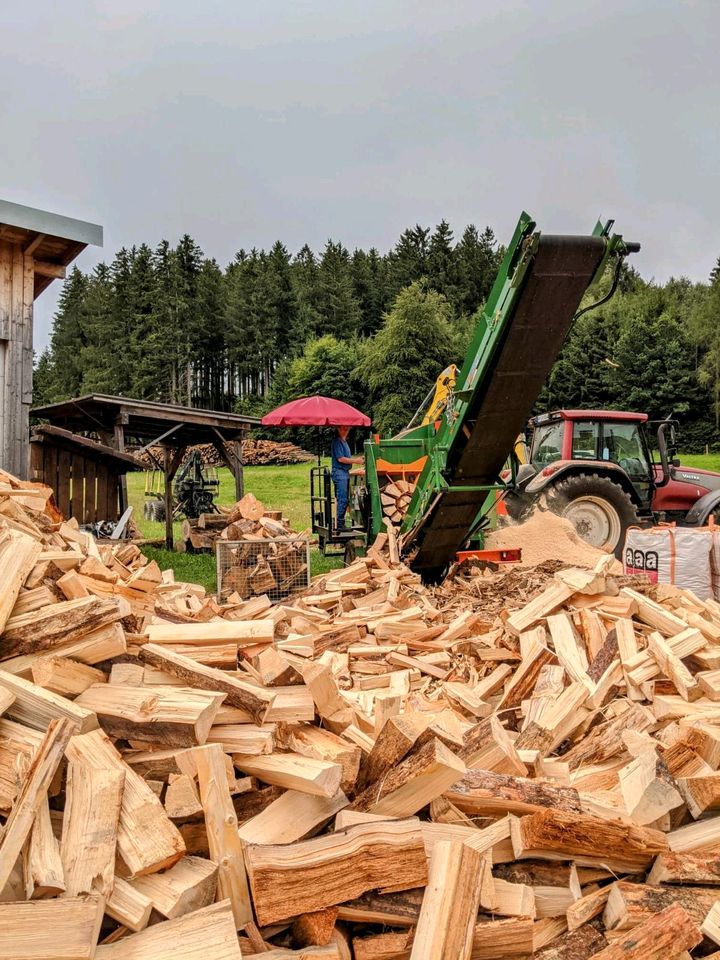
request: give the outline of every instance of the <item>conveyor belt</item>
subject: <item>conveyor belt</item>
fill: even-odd
[[[412,567],[427,579],[437,579],[444,572],[466,540],[472,524],[487,494],[479,491],[452,491],[452,485],[483,485],[495,483],[518,435],[525,426],[537,397],[561,349],[583,296],[603,258],[607,241],[602,237],[541,235],[537,251],[524,277],[522,293],[506,326],[505,335],[497,345],[485,384],[477,391],[465,422],[470,435],[460,430],[449,453],[447,476],[451,477],[450,488],[438,495],[417,536],[418,551],[412,561]]]

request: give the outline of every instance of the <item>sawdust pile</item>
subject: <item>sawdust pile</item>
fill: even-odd
[[[522,564],[534,566],[550,560],[559,560],[569,565],[592,568],[600,557],[604,556],[605,552],[590,545],[580,538],[571,522],[547,510],[536,509],[525,522],[501,527],[494,531],[487,537],[486,546],[490,549],[522,548]]]

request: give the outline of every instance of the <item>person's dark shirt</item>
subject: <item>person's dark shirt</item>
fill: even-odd
[[[333,438],[331,449],[332,465],[332,478],[341,479],[348,477],[351,467],[351,463],[342,463],[338,460],[341,457],[351,458],[351,451],[347,442],[338,435]]]

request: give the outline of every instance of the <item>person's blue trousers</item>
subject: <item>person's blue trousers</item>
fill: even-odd
[[[342,529],[345,525],[345,516],[348,507],[349,491],[349,476],[333,477],[333,481],[335,490],[337,513],[337,528]]]

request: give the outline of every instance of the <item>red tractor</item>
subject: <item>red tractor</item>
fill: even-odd
[[[613,552],[620,557],[627,528],[632,525],[644,526],[658,522],[674,522],[686,526],[703,526],[712,515],[720,521],[720,473],[682,466],[675,453],[675,422],[670,420],[651,423],[646,414],[616,411],[580,410],[560,410],[534,417],[530,422],[529,462],[518,468],[516,487],[507,496],[507,510],[514,520],[524,519],[542,495],[552,511],[569,519],[583,538],[593,545]],[[658,451],[659,462],[654,462],[652,448]],[[650,426],[656,428],[650,436]]]

